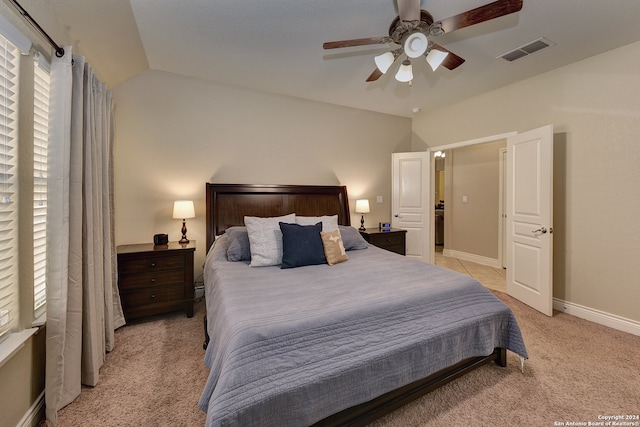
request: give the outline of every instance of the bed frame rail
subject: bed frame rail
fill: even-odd
[[[344,410],[324,419],[313,425],[313,427],[328,427],[347,426],[351,427],[364,426],[383,416],[388,414],[416,399],[458,378],[471,371],[492,361],[502,367],[506,367],[506,348],[496,348],[493,353],[487,356],[470,358],[408,385],[385,394],[368,402]]]

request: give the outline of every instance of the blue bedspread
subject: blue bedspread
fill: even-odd
[[[370,400],[470,357],[490,355],[496,347],[506,348],[526,358],[527,352],[517,323],[510,309],[477,281],[467,276],[404,257],[372,246],[364,250],[348,251],[349,261],[332,266],[320,265],[281,270],[277,267],[252,268],[243,262],[227,262],[226,257],[226,240],[223,235],[210,252],[205,263],[205,290],[210,341],[204,359],[211,372],[198,405],[207,412],[206,426],[307,426],[341,410]]]

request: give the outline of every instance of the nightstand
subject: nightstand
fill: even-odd
[[[195,240],[187,244],[181,244],[177,242],[170,242],[166,245],[142,244],[121,245],[117,247],[118,265],[118,285],[125,318],[130,319],[181,310],[185,311],[187,317],[193,317],[194,285],[194,264]]]
[[[392,228],[392,229],[383,230],[379,229],[368,229],[364,231],[360,231],[360,233],[366,241],[376,246],[402,255],[406,255],[406,230]]]

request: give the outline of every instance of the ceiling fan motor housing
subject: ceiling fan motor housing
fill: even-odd
[[[399,16],[394,19],[390,25],[388,33],[393,41],[398,44],[403,44],[403,40],[412,33],[417,30],[425,34],[429,33],[429,29],[434,22],[433,16],[428,12],[424,10],[421,10],[421,17],[419,21],[402,21]]]
[[[420,21],[404,21],[397,17],[392,22],[389,29],[389,35],[393,42],[402,46],[407,56],[411,58],[416,58],[424,54],[428,48],[428,44],[427,35],[431,26],[434,21],[432,15],[425,10],[421,10]]]

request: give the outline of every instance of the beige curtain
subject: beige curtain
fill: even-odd
[[[99,369],[104,362],[105,354],[114,347],[114,329],[124,324],[116,282],[116,259],[113,233],[113,105],[110,93],[94,74],[90,66],[83,57],[71,54],[71,47],[65,47],[65,57],[52,59],[49,156],[49,201],[47,239],[48,256],[47,287],[47,329],[45,402],[47,419],[56,424],[57,411],[75,399],[80,393],[82,384],[93,386],[99,381]]]

